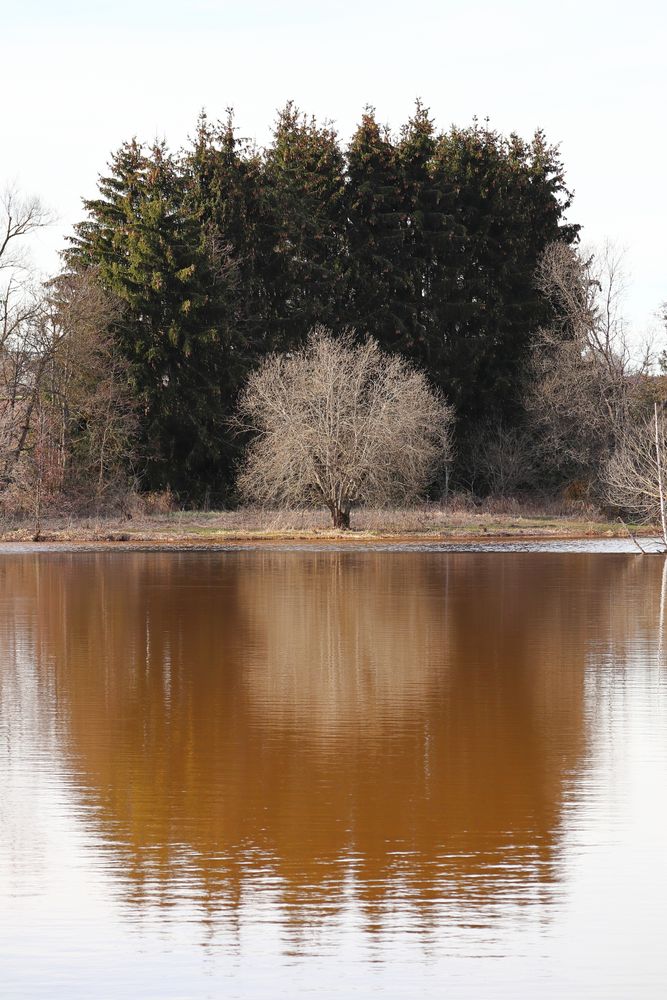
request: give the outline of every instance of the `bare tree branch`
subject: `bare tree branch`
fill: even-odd
[[[596,479],[626,429],[645,408],[648,377],[655,359],[648,344],[641,358],[633,359],[621,310],[624,285],[621,255],[607,244],[597,256],[582,257],[573,246],[553,243],[545,249],[536,274],[537,286],[552,302],[558,319],[550,328],[539,331],[533,352],[526,406],[530,415],[535,437],[547,465],[561,470],[567,469],[585,479]]]
[[[37,230],[49,224],[51,217],[38,198],[21,196],[14,187],[7,187],[0,196],[0,271],[13,270],[24,270],[27,266],[27,253],[24,239]]]
[[[667,420],[661,408],[656,404],[652,418],[630,428],[624,434],[611,458],[603,470],[603,479],[607,502],[631,513],[644,523],[659,523],[662,527],[663,540],[667,547],[667,527],[665,515],[665,491],[664,474],[667,443]]]
[[[265,505],[293,506],[326,506],[336,527],[349,527],[351,507],[362,503],[381,504],[410,502],[424,489],[439,467],[450,459],[452,410],[429,385],[425,376],[400,357],[382,353],[373,340],[357,345],[350,334],[336,340],[326,329],[318,328],[311,335],[305,347],[295,353],[270,356],[248,380],[239,408],[243,425],[256,431],[237,483],[242,496]]]

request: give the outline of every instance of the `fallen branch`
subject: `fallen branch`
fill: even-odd
[[[629,527],[623,520],[619,515],[618,519],[625,529],[633,542],[642,554],[649,554],[640,544],[635,536],[631,531]]]

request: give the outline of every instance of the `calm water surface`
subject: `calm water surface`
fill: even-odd
[[[0,996],[36,1000],[181,1000],[302,997],[597,998],[662,998],[667,988],[667,619],[667,579],[661,558],[621,554],[347,552],[12,554],[0,555]]]

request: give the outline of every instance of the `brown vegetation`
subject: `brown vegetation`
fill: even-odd
[[[74,276],[63,276],[45,285],[38,284],[21,241],[46,223],[46,215],[36,200],[21,200],[11,191],[0,204],[0,512],[3,516],[31,514],[38,535],[43,512],[108,508],[126,493],[131,470],[138,411],[131,392],[128,366],[114,345],[111,329],[120,306],[102,291],[91,271]]]
[[[211,546],[238,543],[345,541],[350,543],[482,540],[521,538],[566,538],[624,536],[627,531],[618,520],[608,520],[594,507],[578,502],[558,501],[540,502],[510,498],[493,498],[477,504],[470,495],[452,496],[448,505],[426,504],[409,508],[357,509],[354,530],[332,529],[329,512],[325,508],[296,510],[255,508],[227,511],[191,511],[167,510],[171,498],[161,494],[147,497],[134,494],[127,499],[127,513],[113,516],[52,516],[43,518],[41,541],[94,544],[112,542],[126,545],[175,546]],[[29,541],[33,536],[33,523],[31,518],[17,517],[5,520],[0,541]]]
[[[526,405],[531,418],[535,449],[547,467],[576,479],[586,479],[594,485],[620,438],[641,415],[646,404],[647,378],[655,360],[648,346],[640,358],[633,357],[621,312],[623,278],[619,256],[611,247],[605,247],[599,256],[584,257],[573,248],[564,244],[554,244],[547,247],[540,261],[536,277],[538,288],[553,302],[561,321],[540,331],[533,351]]]

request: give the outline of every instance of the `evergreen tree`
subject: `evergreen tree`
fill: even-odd
[[[440,137],[434,156],[434,171],[453,192],[454,221],[447,259],[437,268],[429,295],[433,326],[442,338],[437,380],[446,387],[458,410],[460,425],[474,428],[478,422],[501,418],[512,422],[520,417],[521,386],[532,338],[549,313],[550,305],[538,293],[534,280],[535,266],[544,247],[554,241],[573,242],[579,227],[562,224],[562,216],[571,203],[557,150],[546,145],[540,133],[529,145],[513,135],[508,139],[476,123],[469,129],[455,129]]]
[[[345,188],[344,159],[334,130],[329,125],[319,126],[315,120],[304,117],[290,102],[279,114],[272,143],[265,156],[265,169],[270,201],[275,253],[268,279],[273,342],[285,347],[299,343],[319,322],[335,330],[347,325],[344,310],[346,279],[345,234]]]
[[[349,300],[346,311],[350,325],[360,333],[372,336],[390,350],[398,350],[406,344],[410,335],[406,317],[406,303],[409,299],[408,278],[404,269],[403,183],[397,150],[389,133],[378,125],[372,108],[367,108],[347,150],[347,267]]]
[[[230,109],[224,122],[212,126],[204,112],[199,116],[194,142],[184,159],[187,188],[187,206],[200,228],[202,240],[210,255],[221,249],[227,251],[235,263],[238,281],[234,290],[236,334],[243,342],[245,355],[250,359],[270,348],[269,331],[270,314],[269,295],[270,277],[275,270],[274,227],[272,222],[264,167],[260,153],[252,143],[237,137],[233,113]]]
[[[418,100],[414,113],[403,128],[397,148],[402,174],[404,208],[403,223],[404,232],[403,263],[409,297],[408,303],[411,331],[410,339],[405,348],[406,352],[418,359],[420,364],[439,373],[441,332],[433,307],[435,299],[433,292],[441,274],[450,267],[450,250],[453,221],[451,203],[451,186],[447,175],[434,169],[434,158],[437,142],[434,124],[427,109]]]
[[[100,198],[84,203],[90,218],[78,227],[67,257],[71,266],[96,265],[102,283],[126,305],[113,333],[131,364],[133,382],[143,410],[142,434],[146,465],[145,484],[152,489],[170,487],[182,495],[195,495],[208,485],[219,486],[225,439],[225,390],[240,347],[229,336],[232,326],[222,306],[225,296],[220,291],[234,286],[233,267],[222,250],[211,258],[195,218],[185,210],[185,181],[179,165],[160,142],[147,151],[135,140],[124,145],[112,159],[110,176],[99,179]]]
[[[109,175],[100,179],[98,198],[85,203],[89,217],[77,227],[67,259],[76,268],[94,267],[101,283],[126,304],[113,332],[130,364],[140,402],[148,487],[168,486],[194,499],[209,485],[217,493],[230,481],[237,450],[226,424],[246,374],[268,352],[297,346],[318,323],[338,332],[349,327],[377,339],[383,348],[405,354],[425,369],[456,407],[460,464],[465,467],[468,441],[490,420],[511,428],[523,419],[521,406],[530,348],[537,330],[551,319],[552,305],[534,284],[534,270],[546,244],[576,241],[578,228],[563,221],[571,200],[558,152],[539,131],[530,143],[479,124],[438,135],[428,110],[419,103],[396,139],[377,123],[373,109],[366,110],[345,154],[332,127],[304,116],[290,103],[280,112],[269,149],[262,151],[237,137],[232,114],[215,126],[202,114],[190,149],[174,158],[160,142],[147,151],[134,139],[114,154]]]

